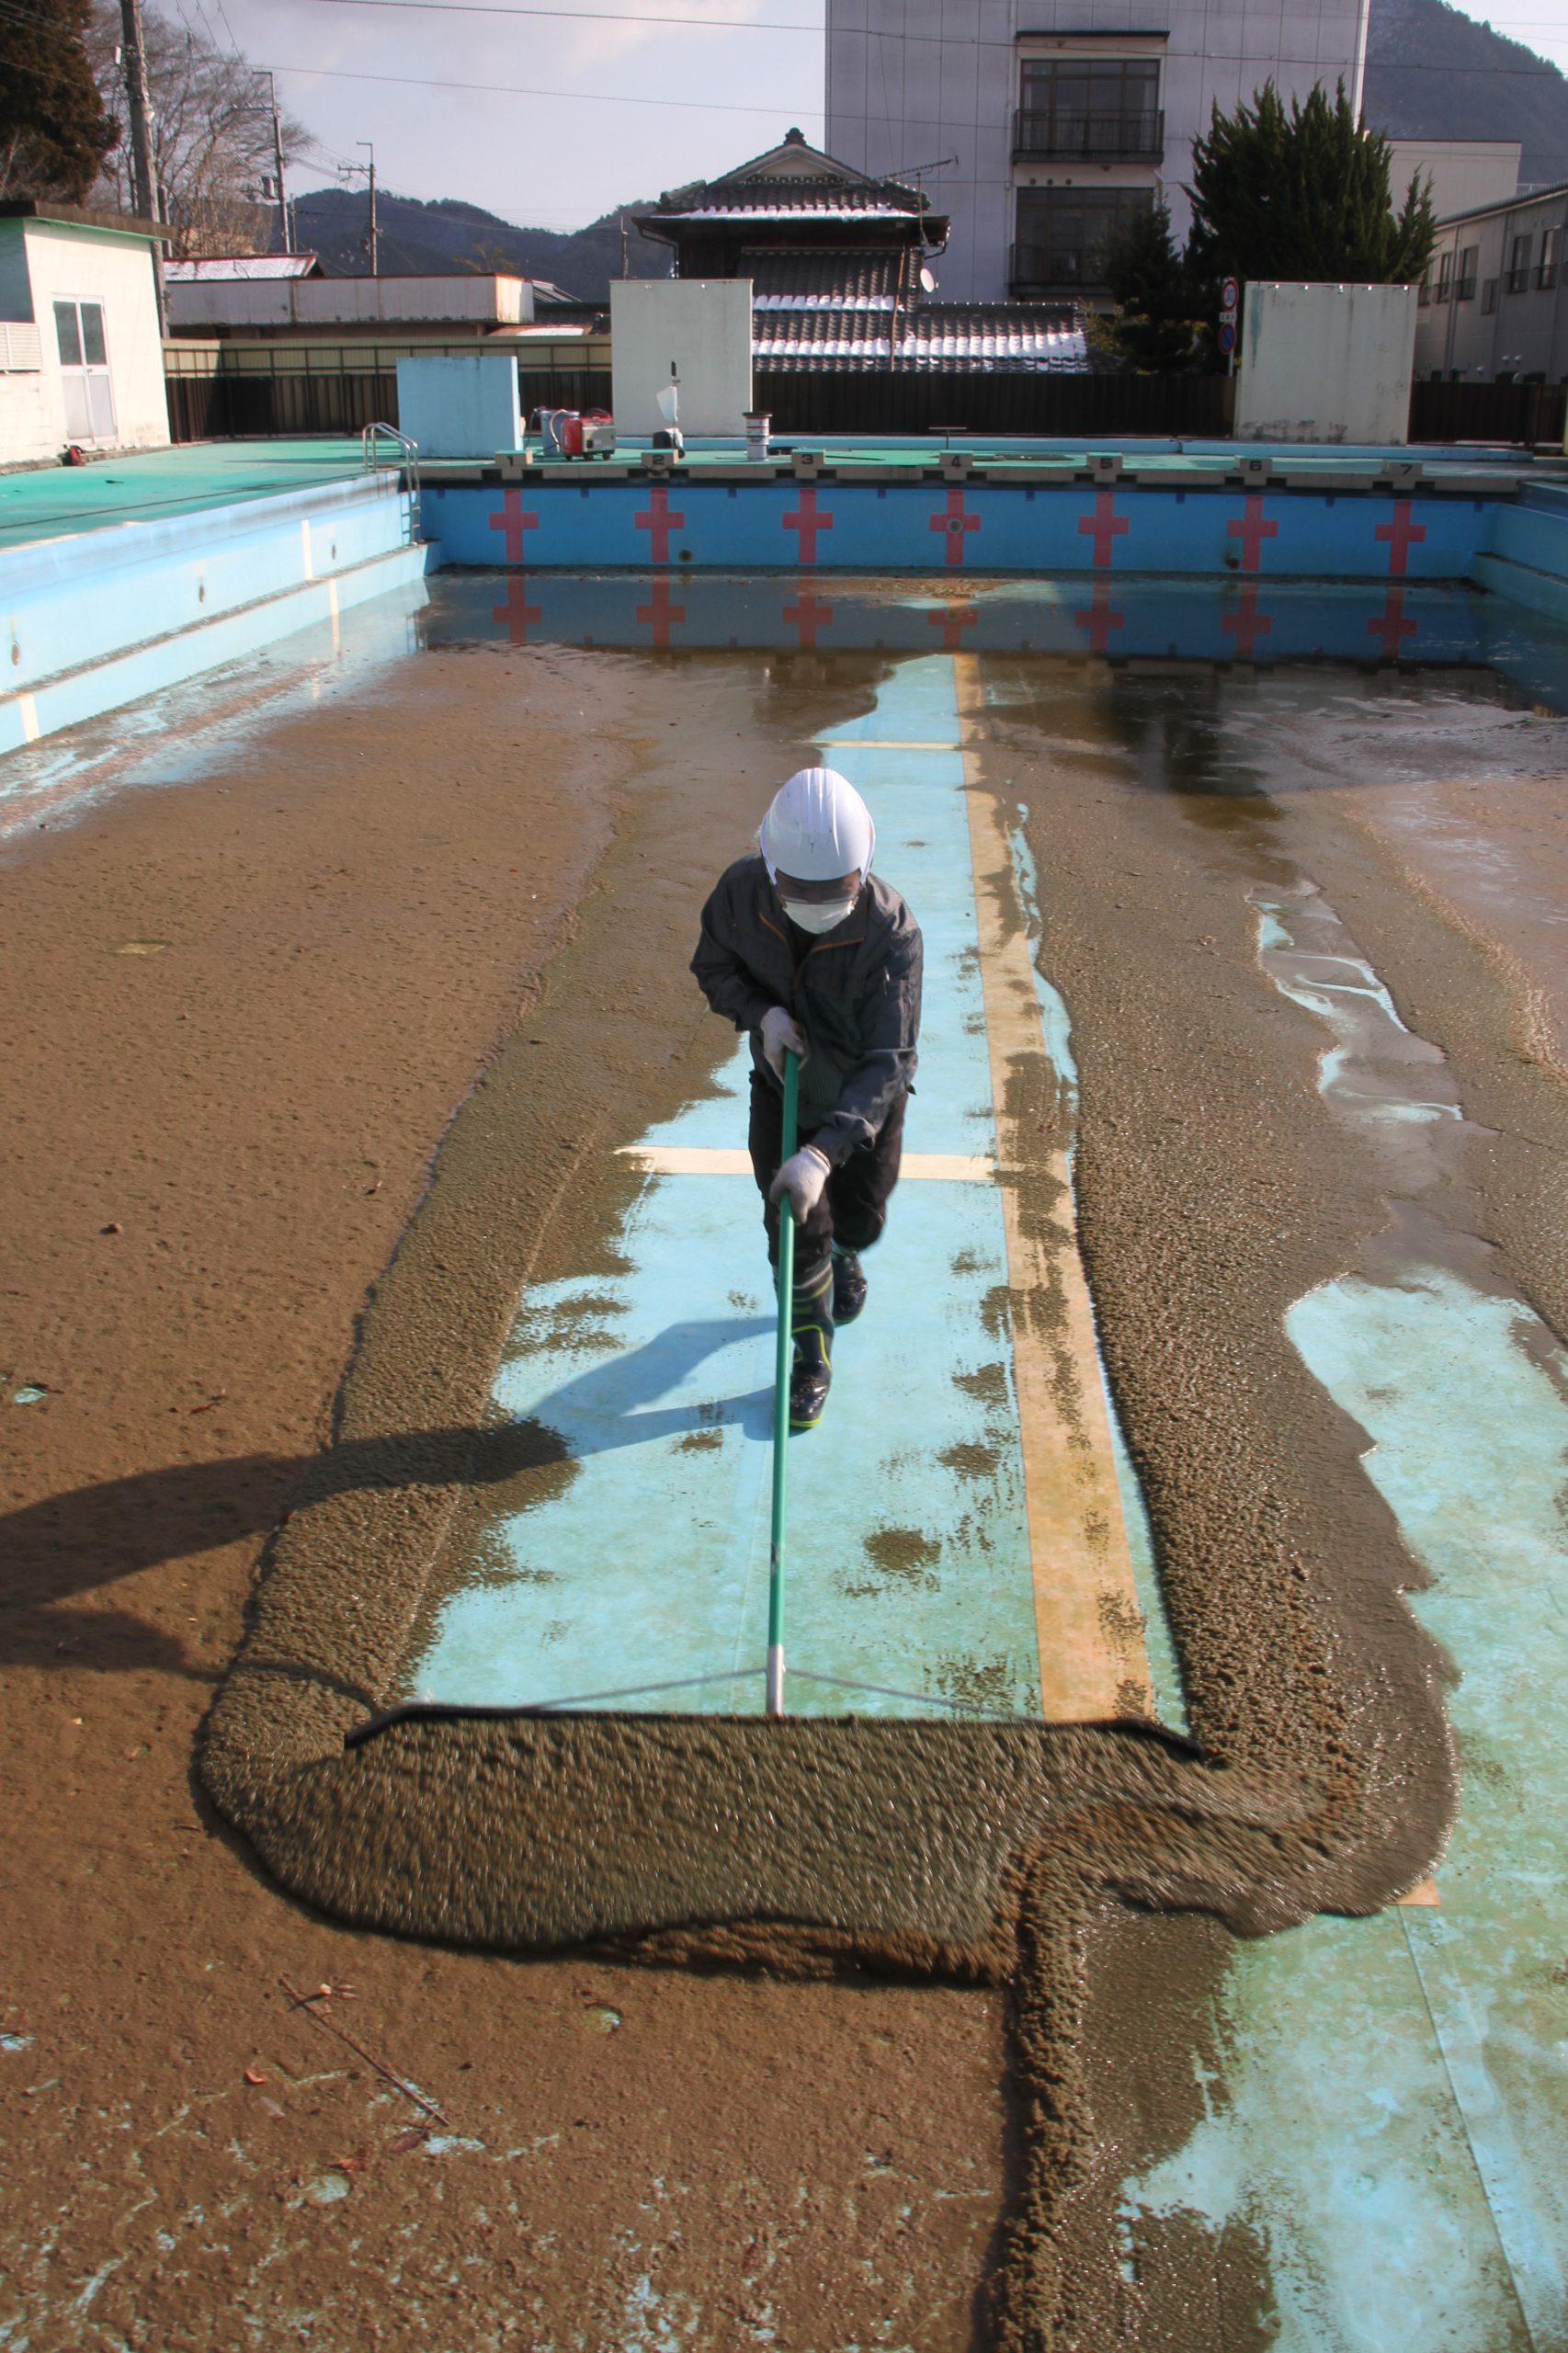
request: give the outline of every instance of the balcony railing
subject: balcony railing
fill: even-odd
[[[1015,113],[1013,160],[1161,162],[1164,153],[1164,112],[1158,109],[1126,112],[1079,112],[1058,109],[1052,113],[1033,113],[1020,109]]]
[[[1510,294],[1522,292],[1528,290],[1530,276],[1529,267],[1526,267],[1508,269],[1505,278],[1506,290]]]

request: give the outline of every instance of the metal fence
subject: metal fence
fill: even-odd
[[[1477,442],[1530,447],[1544,444],[1562,447],[1568,415],[1568,388],[1563,385],[1418,381],[1413,387],[1408,434],[1412,442]]]
[[[1225,378],[984,371],[916,372],[901,369],[825,372],[756,371],[753,405],[770,414],[776,434],[910,435],[938,431],[1073,438],[1096,433],[1209,438],[1228,435],[1233,408],[1233,383]]]

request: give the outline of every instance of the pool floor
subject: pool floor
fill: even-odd
[[[1561,773],[1559,736],[1536,698],[1552,642],[1512,618],[1507,662],[1465,668],[1475,601],[1437,591],[1420,604],[1447,666],[1349,670],[1325,637],[1318,668],[1155,663],[1143,676],[1028,639],[1075,626],[1061,595],[966,583],[964,599],[1014,634],[1006,650],[901,640],[951,608],[916,589],[858,600],[833,587],[869,686],[851,721],[831,649],[713,641],[733,663],[787,665],[812,748],[864,790],[879,824],[878,868],[908,894],[926,932],[927,982],[921,1066],[888,1237],[869,1258],[869,1307],[838,1339],[835,1391],[822,1428],[791,1441],[786,1646],[792,1714],[1185,1720],[1145,1511],[1098,1363],[1092,1301],[1070,1212],[1044,1245],[1017,1209],[1032,1103],[1076,1097],[1074,1045],[1027,845],[1025,788],[982,791],[976,745],[1004,757],[1032,697],[1090,768],[1190,802],[1192,859],[1256,837],[1256,994],[1320,1029],[1319,1093],[1346,1124],[1346,1151],[1397,1151],[1402,1177],[1468,1110],[1440,1053],[1401,1017],[1377,963],[1290,870],[1279,821],[1289,790],[1337,792],[1356,771],[1358,728],[1376,710],[1408,725],[1374,784],[1389,801],[1471,764],[1481,790]],[[1118,2232],[1126,2279],[1159,2261],[1160,2228],[1176,2218],[1214,2252],[1239,2225],[1264,2251],[1272,2345],[1300,2353],[1540,2353],[1568,2343],[1568,2208],[1559,2142],[1568,2087],[1568,1881],[1555,1828],[1568,1768],[1553,1695],[1568,1676],[1568,1572],[1559,1501],[1568,1460],[1568,1371],[1560,1339],[1505,1282],[1486,1295],[1415,1253],[1305,1292],[1286,1317],[1285,1337],[1314,1381],[1366,1434],[1364,1467],[1429,1583],[1408,1605],[1448,1649],[1465,1786],[1458,1827],[1431,1880],[1372,1919],[1327,1919],[1231,1949],[1214,2006],[1221,2073],[1192,2045],[1200,2122],[1123,2184]],[[550,1435],[551,1475],[506,1501],[472,1557],[445,1562],[442,1601],[403,1668],[404,1694],[440,1702],[756,1715],[764,1705],[772,1307],[757,1197],[744,1161],[745,1068],[736,1051],[707,1092],[653,1128],[608,1137],[631,1187],[605,1264],[526,1288],[494,1386],[494,1414]],[[526,665],[494,582],[436,581],[428,611],[395,614],[374,642],[374,665],[468,656],[478,640]],[[586,647],[621,583],[572,588],[575,659],[671,665],[679,646]],[[1033,1267],[1067,1302],[1050,1335],[1017,1326],[1005,1303]],[[106,790],[159,779],[153,752],[115,769]],[[749,583],[733,611],[754,617],[780,584]],[[1477,710],[1498,722],[1478,754],[1460,722]],[[70,745],[51,746],[50,792],[62,795]]]

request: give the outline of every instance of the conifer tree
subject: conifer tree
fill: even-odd
[[[1386,138],[1358,122],[1341,82],[1332,102],[1322,85],[1287,108],[1271,81],[1229,118],[1215,106],[1209,132],[1194,142],[1191,188],[1194,220],[1187,256],[1199,280],[1211,281],[1225,271],[1245,279],[1376,283],[1412,282],[1425,276],[1437,228],[1429,194],[1414,176],[1399,213],[1392,210],[1390,182],[1392,150]]]
[[[1160,200],[1125,211],[1110,230],[1100,251],[1099,267],[1119,312],[1109,331],[1112,348],[1141,373],[1178,373],[1197,365],[1202,323],[1200,299],[1185,259],[1173,242],[1168,205]]]
[[[48,198],[80,203],[85,199],[104,158],[116,142],[116,128],[101,103],[84,44],[90,0],[30,0],[27,8],[0,13],[0,196]]]

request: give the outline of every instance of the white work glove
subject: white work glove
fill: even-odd
[[[778,1204],[787,1196],[796,1225],[803,1224],[824,1192],[832,1167],[827,1156],[812,1145],[805,1145],[782,1164],[769,1188],[769,1201]]]
[[[781,1006],[773,1006],[764,1014],[760,1027],[765,1059],[776,1076],[782,1080],[784,1074],[783,1057],[786,1050],[792,1051],[803,1065],[807,1056],[807,1044],[803,1034],[789,1012]]]

